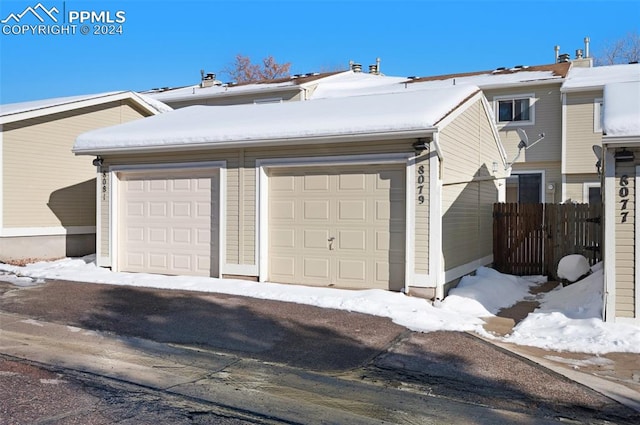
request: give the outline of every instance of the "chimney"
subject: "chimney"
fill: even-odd
[[[554,48],[555,52],[555,63],[558,63],[559,61],[559,56],[560,46],[558,45],[557,44]]]
[[[201,81],[200,86],[201,88],[210,87],[216,85],[216,74],[214,73],[206,73],[206,75],[204,70],[201,70]]]
[[[590,45],[590,36],[589,38],[588,36],[584,38],[584,44],[585,46],[584,51],[584,55],[587,59],[588,58],[590,57],[590,53],[589,49]]]

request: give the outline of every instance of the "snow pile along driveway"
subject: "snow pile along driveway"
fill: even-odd
[[[413,331],[429,332],[438,330],[453,331],[473,331],[487,337],[495,338],[484,330],[482,317],[493,315],[502,308],[509,307],[528,296],[530,287],[543,281],[543,277],[523,278],[502,274],[492,269],[480,267],[474,276],[464,277],[457,288],[453,289],[445,300],[434,305],[429,301],[383,290],[364,290],[360,291],[323,288],[200,277],[172,276],[130,273],[118,273],[96,266],[94,255],[82,258],[69,258],[51,262],[40,262],[20,267],[0,263],[0,273],[31,279],[54,279],[107,284],[220,293],[311,305],[387,317]],[[555,290],[545,295],[541,302],[541,307],[524,319],[504,341],[556,350],[603,354],[609,352],[640,352],[640,327],[623,324],[604,323],[601,318],[602,306],[603,274],[601,268],[582,280],[567,287]]]

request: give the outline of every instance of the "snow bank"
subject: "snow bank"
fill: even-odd
[[[495,338],[484,330],[482,317],[490,316],[502,308],[507,307],[528,296],[531,285],[545,281],[544,277],[539,276],[523,278],[503,274],[485,267],[479,268],[474,276],[466,276],[444,301],[433,305],[426,300],[381,290],[347,290],[267,283],[258,283],[241,280],[113,272],[96,266],[94,255],[83,258],[68,259],[30,264],[23,267],[0,264],[0,280],[12,279],[16,284],[27,285],[39,279],[53,279],[121,285],[211,292],[298,303],[388,317],[396,323],[415,331],[426,332],[442,330],[449,331],[472,331],[488,337]],[[622,324],[604,323],[601,318],[603,302],[603,272],[601,264],[592,268],[593,273],[586,278],[565,288],[555,290],[545,295],[538,310],[531,314],[514,329],[513,334],[503,339],[507,342],[561,351],[572,351],[599,354],[618,351],[640,353],[640,326]]]

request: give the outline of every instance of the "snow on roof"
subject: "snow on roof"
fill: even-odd
[[[640,137],[640,79],[636,81],[606,84],[604,88],[604,94],[603,98],[604,110],[603,131],[606,136],[611,137]]]
[[[161,102],[133,92],[123,91],[114,91],[95,94],[45,99],[32,101],[0,105],[0,122],[10,122],[20,118],[20,114],[41,112],[44,114],[51,112],[59,112],[60,107],[66,110],[78,107],[85,107],[87,102],[99,102],[103,99],[105,102],[112,101],[114,97],[121,96],[133,98],[142,103],[146,103],[150,108],[159,112],[167,112],[173,109]]]
[[[573,68],[566,79],[562,86],[561,91],[584,90],[602,88],[605,84],[630,81],[640,81],[640,64],[630,64],[626,65],[621,65],[601,66],[589,68]]]
[[[74,148],[75,153],[91,153],[132,149],[197,147],[203,145],[214,146],[271,141],[280,143],[291,140],[363,136],[387,136],[432,130],[441,120],[479,90],[477,87],[466,85],[448,88],[369,96],[361,96],[300,102],[290,102],[258,105],[254,104],[225,106],[195,106],[179,109],[169,113],[85,133],[78,136]]]
[[[355,79],[348,80],[334,81],[327,79],[321,82],[313,94],[311,99],[353,96],[368,94],[379,94],[418,90],[422,90],[426,88],[449,87],[456,85],[469,85],[476,86],[482,89],[504,87],[527,83],[534,84],[562,81],[570,67],[570,63],[563,63],[551,65],[524,66],[486,71],[425,77],[390,77],[374,79],[367,78],[360,81]]]
[[[393,92],[396,86],[407,81],[406,77],[396,77],[358,72],[348,71],[324,79],[318,83],[316,88],[311,95],[310,99],[317,99],[335,97],[342,97],[366,94]]]
[[[55,98],[7,104],[0,105],[0,116],[6,116],[24,112],[47,108],[94,99],[99,97],[108,96],[123,92],[108,92],[104,93],[88,95],[83,95]]]
[[[220,82],[209,87],[203,87],[199,84],[157,92],[152,91],[144,93],[155,99],[166,102],[222,96],[290,90],[299,90],[307,84],[335,75],[337,73],[334,72],[330,73],[322,73],[300,74],[289,77],[250,83],[234,84],[223,84]]]

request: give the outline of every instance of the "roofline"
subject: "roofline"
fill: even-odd
[[[299,92],[304,91],[305,87],[298,85],[293,85],[289,86],[282,86],[270,88],[263,86],[260,88],[229,92],[222,92],[199,94],[185,94],[172,97],[163,98],[154,96],[154,93],[145,94],[157,101],[166,102],[177,102],[189,100],[209,98],[215,98],[235,96],[240,96],[246,94],[250,95],[262,92],[267,93],[277,93],[289,91],[295,91]],[[242,87],[246,87],[244,86],[231,86],[228,88]],[[194,84],[193,88],[197,88],[199,86]]]
[[[409,83],[415,83],[431,81],[439,81],[460,78],[471,77],[488,74],[497,75],[511,75],[526,72],[549,71],[553,72],[555,77],[561,78],[566,78],[572,66],[572,62],[564,62],[559,63],[536,65],[532,65],[520,68],[513,68],[495,69],[451,74],[447,74],[431,76],[424,76],[408,80]],[[562,73],[557,73],[556,68],[568,68],[562,70]]]
[[[251,89],[226,92],[219,92],[208,94],[197,95],[196,93],[183,95],[178,95],[175,97],[169,97],[165,100],[174,101],[178,101],[191,100],[197,98],[236,96],[244,94],[252,94],[265,91],[276,92],[291,90],[303,91],[310,86],[316,84],[321,80],[329,78],[350,71],[348,70],[323,73],[302,74],[298,76],[285,77],[271,80],[263,80],[233,84],[223,84],[222,87],[226,87],[233,90],[237,88],[246,87],[253,85],[257,87]],[[202,88],[198,83],[190,86],[179,87],[174,89],[170,89],[163,92],[146,92],[145,94],[156,99],[155,95],[167,94],[174,90],[179,90],[187,88],[191,88],[195,89]],[[273,85],[290,84],[291,85],[285,85],[273,87],[268,87],[268,85]]]
[[[10,113],[0,117],[0,124],[5,124],[39,117],[97,105],[120,100],[130,99],[136,103],[151,114],[156,115],[161,113],[137,94],[131,91],[116,92],[97,95],[83,99],[74,100],[59,104],[50,106],[44,106],[25,111]]]
[[[393,139],[407,139],[423,137],[438,132],[438,127],[426,127],[421,129],[362,133],[342,135],[334,135],[282,138],[227,141],[218,143],[207,142],[183,144],[175,144],[155,146],[136,146],[128,147],[73,149],[72,152],[77,155],[95,155],[127,153],[170,152],[189,150],[232,148],[244,148],[260,146],[279,146],[286,145],[332,143],[349,142],[375,141]]]
[[[632,136],[634,135],[622,136],[611,136],[603,135],[602,143],[613,146],[623,147],[629,145],[640,145],[640,135]]]
[[[605,85],[611,83],[604,83],[600,84],[592,85],[588,86],[572,87],[567,88],[565,87],[561,87],[561,93],[581,92],[588,91],[592,91],[603,90]]]

